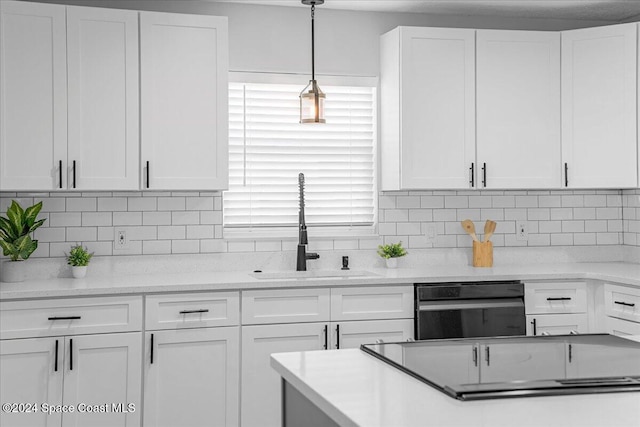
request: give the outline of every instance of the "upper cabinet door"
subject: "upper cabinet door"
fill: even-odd
[[[472,166],[475,160],[475,30],[459,29],[402,27],[382,36],[381,41],[382,140],[381,145],[382,178],[380,186],[384,190],[443,188],[464,189],[473,187]]]
[[[67,7],[68,104],[68,161],[70,169],[69,188],[100,190],[131,190],[139,188],[139,98],[138,81],[139,76],[138,57],[138,12],[102,8]]]
[[[559,188],[561,181],[560,104],[560,34],[555,32],[477,30],[477,150],[479,170],[479,188]]]
[[[65,168],[67,156],[66,150],[67,130],[67,89],[65,23],[65,6],[19,2],[2,2],[0,17],[0,116],[0,190],[27,190],[31,189],[50,190],[67,186],[60,168]]]
[[[636,81],[637,77],[636,62],[637,53],[636,42],[637,23],[618,25],[562,32],[562,148],[563,162],[568,175],[562,183],[570,188],[613,188],[636,187],[638,183],[638,160],[636,132]]]
[[[141,123],[143,187],[153,189],[174,189],[213,190],[226,189],[228,185],[228,86],[228,49],[227,18],[222,17],[140,12],[141,83]]]

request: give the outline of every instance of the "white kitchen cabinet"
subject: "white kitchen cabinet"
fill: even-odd
[[[141,387],[142,377],[140,360],[142,355],[139,332],[129,333],[72,336],[65,339],[64,378],[63,405],[72,405],[77,408],[79,404],[96,405],[108,405],[109,411],[76,411],[63,414],[62,426],[110,426],[141,426]],[[123,404],[115,407],[111,404]]]
[[[2,78],[0,82],[0,190],[49,190],[66,187],[67,131],[67,91],[65,6],[12,1],[2,1],[0,13],[0,63]]]
[[[413,318],[414,302],[414,286],[368,286],[370,287],[337,287],[331,289],[330,294],[331,320],[334,321]]]
[[[476,83],[478,188],[559,188],[561,181],[560,156],[561,152],[560,137],[560,34],[556,32],[477,30],[477,74]]]
[[[143,187],[153,189],[214,190],[226,189],[228,185],[228,118],[227,107],[228,89],[227,85],[228,51],[227,18],[214,16],[140,12],[141,104],[141,166]]]
[[[142,372],[141,368],[142,346],[142,298],[138,296],[50,299],[0,302],[0,348],[1,358],[0,381],[4,403],[9,397],[16,402],[28,402],[73,405],[78,410],[44,419],[45,424],[38,424],[26,415],[15,421],[16,425],[97,426],[103,425],[140,426]],[[110,412],[79,412],[79,403],[94,405],[109,404]],[[111,403],[123,405],[115,410]],[[129,410],[128,403],[134,406]]]
[[[69,188],[100,190],[134,190],[139,188],[139,110],[138,21],[138,12],[104,8],[76,7],[68,6],[67,11],[68,125],[68,148]]]
[[[525,282],[525,299],[526,325],[527,335],[554,335],[584,333],[589,333],[589,320],[587,298],[587,284],[582,282],[549,281],[551,282]]]
[[[145,342],[149,345],[145,354],[144,413],[145,426],[237,426],[239,411],[239,327],[229,327],[202,328],[146,332]]]
[[[387,342],[396,342],[412,340],[414,336],[414,323],[413,319],[394,319],[392,320],[343,321],[341,322],[330,322],[330,336],[329,349],[335,349],[358,348],[363,344],[370,344],[378,341]]]
[[[636,109],[637,81],[637,23],[626,24],[568,31],[562,32],[562,162],[566,169],[565,186],[571,188],[615,188],[638,187],[638,149],[636,131],[638,117]]]
[[[381,36],[381,141],[381,190],[439,188],[466,189],[475,186],[473,171],[475,159],[475,30],[462,29],[399,27]]]
[[[441,342],[437,345],[431,345],[427,342],[418,346],[408,346],[403,349],[402,359],[397,361],[411,370],[426,377],[433,377],[435,384],[445,384],[449,383],[456,384],[476,383],[479,381],[480,367],[478,352],[478,346],[474,344],[453,341],[445,345]],[[436,363],[440,368],[436,371],[431,369]]]
[[[21,403],[31,405],[38,405],[35,413],[33,407],[29,407],[31,412],[25,413],[17,411],[13,412],[0,411],[0,424],[6,426],[57,427],[61,425],[61,413],[49,414],[41,412],[40,403],[47,403],[54,405],[62,405],[64,338],[35,338],[30,339],[0,340],[0,371],[2,380],[0,382],[0,394],[3,403]]]
[[[607,316],[604,321],[605,325],[605,332],[610,334],[619,336],[640,335],[640,323],[624,320],[613,317]]]
[[[328,323],[309,323],[243,326],[242,331],[242,361],[241,406],[241,423],[243,427],[273,427],[282,425],[281,412],[281,380],[278,374],[270,367],[270,355],[274,353],[300,351],[320,350],[328,346]]]

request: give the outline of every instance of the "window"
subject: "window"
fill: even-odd
[[[376,87],[348,86],[321,86],[327,97],[325,108],[326,124],[316,125],[299,125],[299,92],[304,85],[264,83],[230,83],[229,94],[229,190],[224,195],[223,212],[225,230],[238,229],[263,231],[270,227],[296,227],[298,220],[298,173],[305,173],[305,211],[307,224],[316,227],[364,227],[373,225],[375,208],[375,146],[376,126],[375,119]]]

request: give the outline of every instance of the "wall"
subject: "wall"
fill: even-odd
[[[486,219],[495,220],[498,224],[493,240],[495,247],[608,246],[623,244],[638,245],[639,215],[623,222],[623,203],[639,206],[637,191],[623,194],[617,190],[601,191],[440,191],[386,192],[379,195],[379,237],[318,237],[310,226],[310,250],[373,250],[381,243],[402,241],[410,249],[447,248],[470,248],[471,238],[461,229],[460,220],[473,219],[480,236]],[[220,193],[185,192],[181,193],[139,192],[57,193],[0,193],[0,211],[4,212],[14,197],[24,206],[43,200],[42,216],[48,221],[34,234],[40,245],[33,257],[61,257],[74,243],[82,243],[98,255],[143,255],[200,253],[294,251],[297,243],[295,239],[224,239],[222,223],[222,197]],[[113,242],[115,229],[126,231],[130,244],[127,250],[114,250]],[[516,221],[525,221],[529,230],[528,241],[516,240]],[[640,207],[625,206],[625,213],[636,215]],[[436,234],[432,242],[427,237],[429,227],[434,227]],[[624,226],[632,233],[623,238]]]
[[[640,190],[626,190],[622,192],[622,207],[624,240],[624,244],[630,246],[640,247]]]

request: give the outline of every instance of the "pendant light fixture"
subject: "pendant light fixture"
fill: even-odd
[[[314,44],[314,18],[315,6],[324,4],[324,0],[301,0],[303,4],[311,6],[311,39],[312,77],[308,84],[300,94],[300,123],[325,123],[324,114],[324,107],[325,95],[319,88],[315,79],[315,68],[314,57],[315,53]]]

